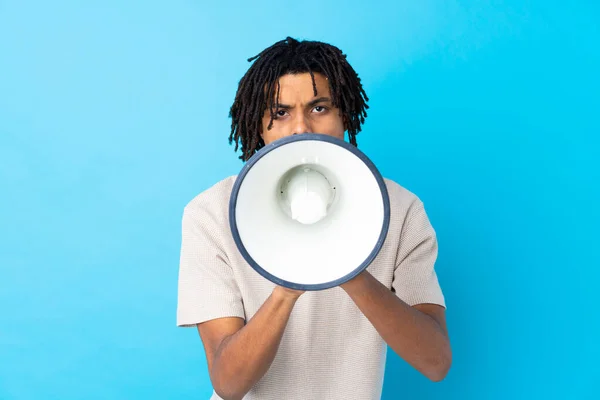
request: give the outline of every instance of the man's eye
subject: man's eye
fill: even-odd
[[[327,110],[326,109],[324,106],[316,106],[313,110],[317,112],[317,113],[321,113]]]
[[[285,116],[287,112],[284,110],[279,110],[274,114],[278,117],[282,117]]]

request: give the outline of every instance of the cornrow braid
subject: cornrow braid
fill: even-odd
[[[232,120],[229,144],[235,143],[235,152],[241,147],[241,160],[246,161],[265,145],[261,137],[262,129],[262,118],[268,107],[271,118],[266,129],[271,129],[276,111],[273,106],[279,102],[279,77],[288,74],[310,73],[315,97],[317,93],[314,73],[322,73],[328,80],[333,106],[340,110],[351,145],[357,146],[356,135],[361,131],[361,127],[367,117],[368,99],[358,75],[348,62],[342,51],[333,45],[316,41],[301,41],[288,37],[267,48],[255,56],[248,59],[252,64],[239,83],[234,102],[230,109],[229,116]]]

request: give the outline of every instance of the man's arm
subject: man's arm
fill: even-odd
[[[252,386],[262,378],[269,368],[274,359],[290,315],[297,300],[303,292],[288,289],[277,286],[250,321],[245,326],[243,319],[235,317],[214,319],[197,325],[205,350],[211,382],[216,393],[225,400],[242,399]]]
[[[426,376],[433,381],[440,381],[446,376],[451,364],[451,349],[446,328],[444,307],[432,304],[423,304],[412,307],[403,301],[394,293],[365,270],[355,278],[341,285],[366,317],[370,321],[386,343],[401,357]]]

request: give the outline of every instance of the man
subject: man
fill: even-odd
[[[205,350],[211,382],[215,391],[213,399],[307,400],[317,399],[364,400],[381,398],[387,345],[411,365],[433,381],[443,380],[450,366],[451,352],[445,322],[445,302],[434,269],[437,252],[436,237],[420,200],[413,194],[390,180],[385,180],[390,197],[391,219],[388,235],[380,253],[364,272],[340,286],[326,290],[302,292],[275,285],[258,274],[247,264],[235,246],[228,224],[228,203],[235,177],[228,177],[194,198],[185,208],[183,215],[177,322],[179,326],[197,327]],[[321,42],[297,41],[288,37],[248,60],[255,61],[241,80],[230,114],[232,121],[230,143],[241,144],[242,159],[247,160],[264,145],[284,136],[313,132],[344,138],[345,132],[353,146],[366,114],[368,100],[358,76],[339,49]]]

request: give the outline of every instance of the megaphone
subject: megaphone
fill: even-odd
[[[390,215],[389,197],[384,180],[375,166],[365,154],[346,141],[327,135],[312,133],[306,133],[281,138],[263,147],[250,158],[239,173],[232,189],[229,206],[229,223],[236,246],[247,263],[263,277],[281,286],[299,290],[322,290],[337,286],[353,278],[366,269],[380,251],[388,232]]]

